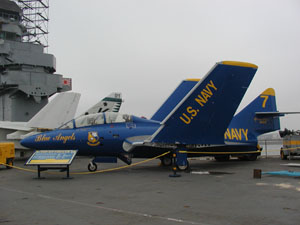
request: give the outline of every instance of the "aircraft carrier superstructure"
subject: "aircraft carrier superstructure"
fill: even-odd
[[[40,44],[36,44],[23,41],[23,39],[26,35],[27,29],[22,22],[22,10],[15,2],[7,0],[1,0],[0,3],[0,120],[11,121],[27,121],[33,117],[44,105],[48,103],[48,98],[58,92],[72,90],[70,78],[64,78],[59,74],[55,74],[56,70],[56,60],[53,55],[44,53],[44,46]]]

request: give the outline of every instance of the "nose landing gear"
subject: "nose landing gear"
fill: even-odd
[[[97,164],[95,162],[91,161],[88,165],[88,170],[91,172],[95,172],[97,169]]]

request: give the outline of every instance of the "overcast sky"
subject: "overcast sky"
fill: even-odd
[[[112,0],[50,0],[49,47],[48,52],[55,55],[57,62],[57,73],[73,79],[73,91],[81,93],[81,98],[78,109],[79,113],[83,111],[113,91],[122,92],[125,101],[121,108],[121,112],[142,116],[150,117],[184,78],[202,78],[217,61],[232,60],[250,62],[256,64],[259,68],[238,110],[246,105],[267,88],[271,87],[275,88],[278,111],[300,111],[300,0],[294,0]],[[281,128],[300,129],[300,115],[289,115],[281,120]]]

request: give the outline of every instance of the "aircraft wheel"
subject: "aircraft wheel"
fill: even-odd
[[[229,161],[230,157],[230,155],[218,155],[220,156],[216,156],[214,157],[216,161],[221,162]]]
[[[172,164],[172,158],[171,158],[167,156],[161,158],[161,162],[163,166],[171,166]]]
[[[280,151],[280,156],[281,160],[287,160],[287,155],[285,155],[283,150]]]
[[[97,169],[97,164],[93,162],[90,162],[88,165],[88,170],[91,172],[95,172]]]
[[[180,171],[185,171],[189,170],[190,167],[189,162],[187,159],[187,164],[184,166],[176,165],[177,169]]]

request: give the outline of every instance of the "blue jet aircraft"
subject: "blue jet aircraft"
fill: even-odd
[[[216,145],[204,146],[198,145],[193,148],[190,145],[190,150],[189,157],[198,156],[214,156],[217,161],[226,161],[230,159],[230,157],[237,157],[243,160],[256,160],[257,156],[260,155],[262,149],[258,144],[257,136],[267,133],[281,129],[280,128],[280,124],[279,117],[288,114],[294,114],[300,112],[278,112],[276,105],[275,92],[273,88],[268,88],[233,118],[224,135],[225,143],[224,145]],[[199,81],[198,79],[183,80],[170,96],[151,118],[153,120],[162,121],[171,111]],[[170,165],[172,161],[169,154],[161,158],[163,165]]]
[[[199,151],[199,147],[205,146],[210,147],[224,146],[224,134],[232,118],[255,74],[257,70],[257,66],[253,64],[233,61],[224,61],[218,63],[210,70],[206,76],[195,84],[190,90],[185,93],[183,98],[178,98],[176,103],[169,108],[167,113],[156,113],[159,119],[151,119],[149,120],[130,115],[110,112],[92,114],[83,116],[69,122],[58,129],[31,136],[24,139],[21,144],[29,148],[41,150],[47,150],[54,149],[58,150],[65,149],[74,149],[78,150],[78,155],[92,156],[97,157],[88,165],[89,171],[95,171],[97,167],[96,163],[100,157],[119,159],[129,164],[131,163],[131,158],[151,158],[171,150],[175,152],[177,165],[182,166],[185,168],[188,166],[187,156],[193,156],[193,153],[181,153],[182,150],[189,151]]]

